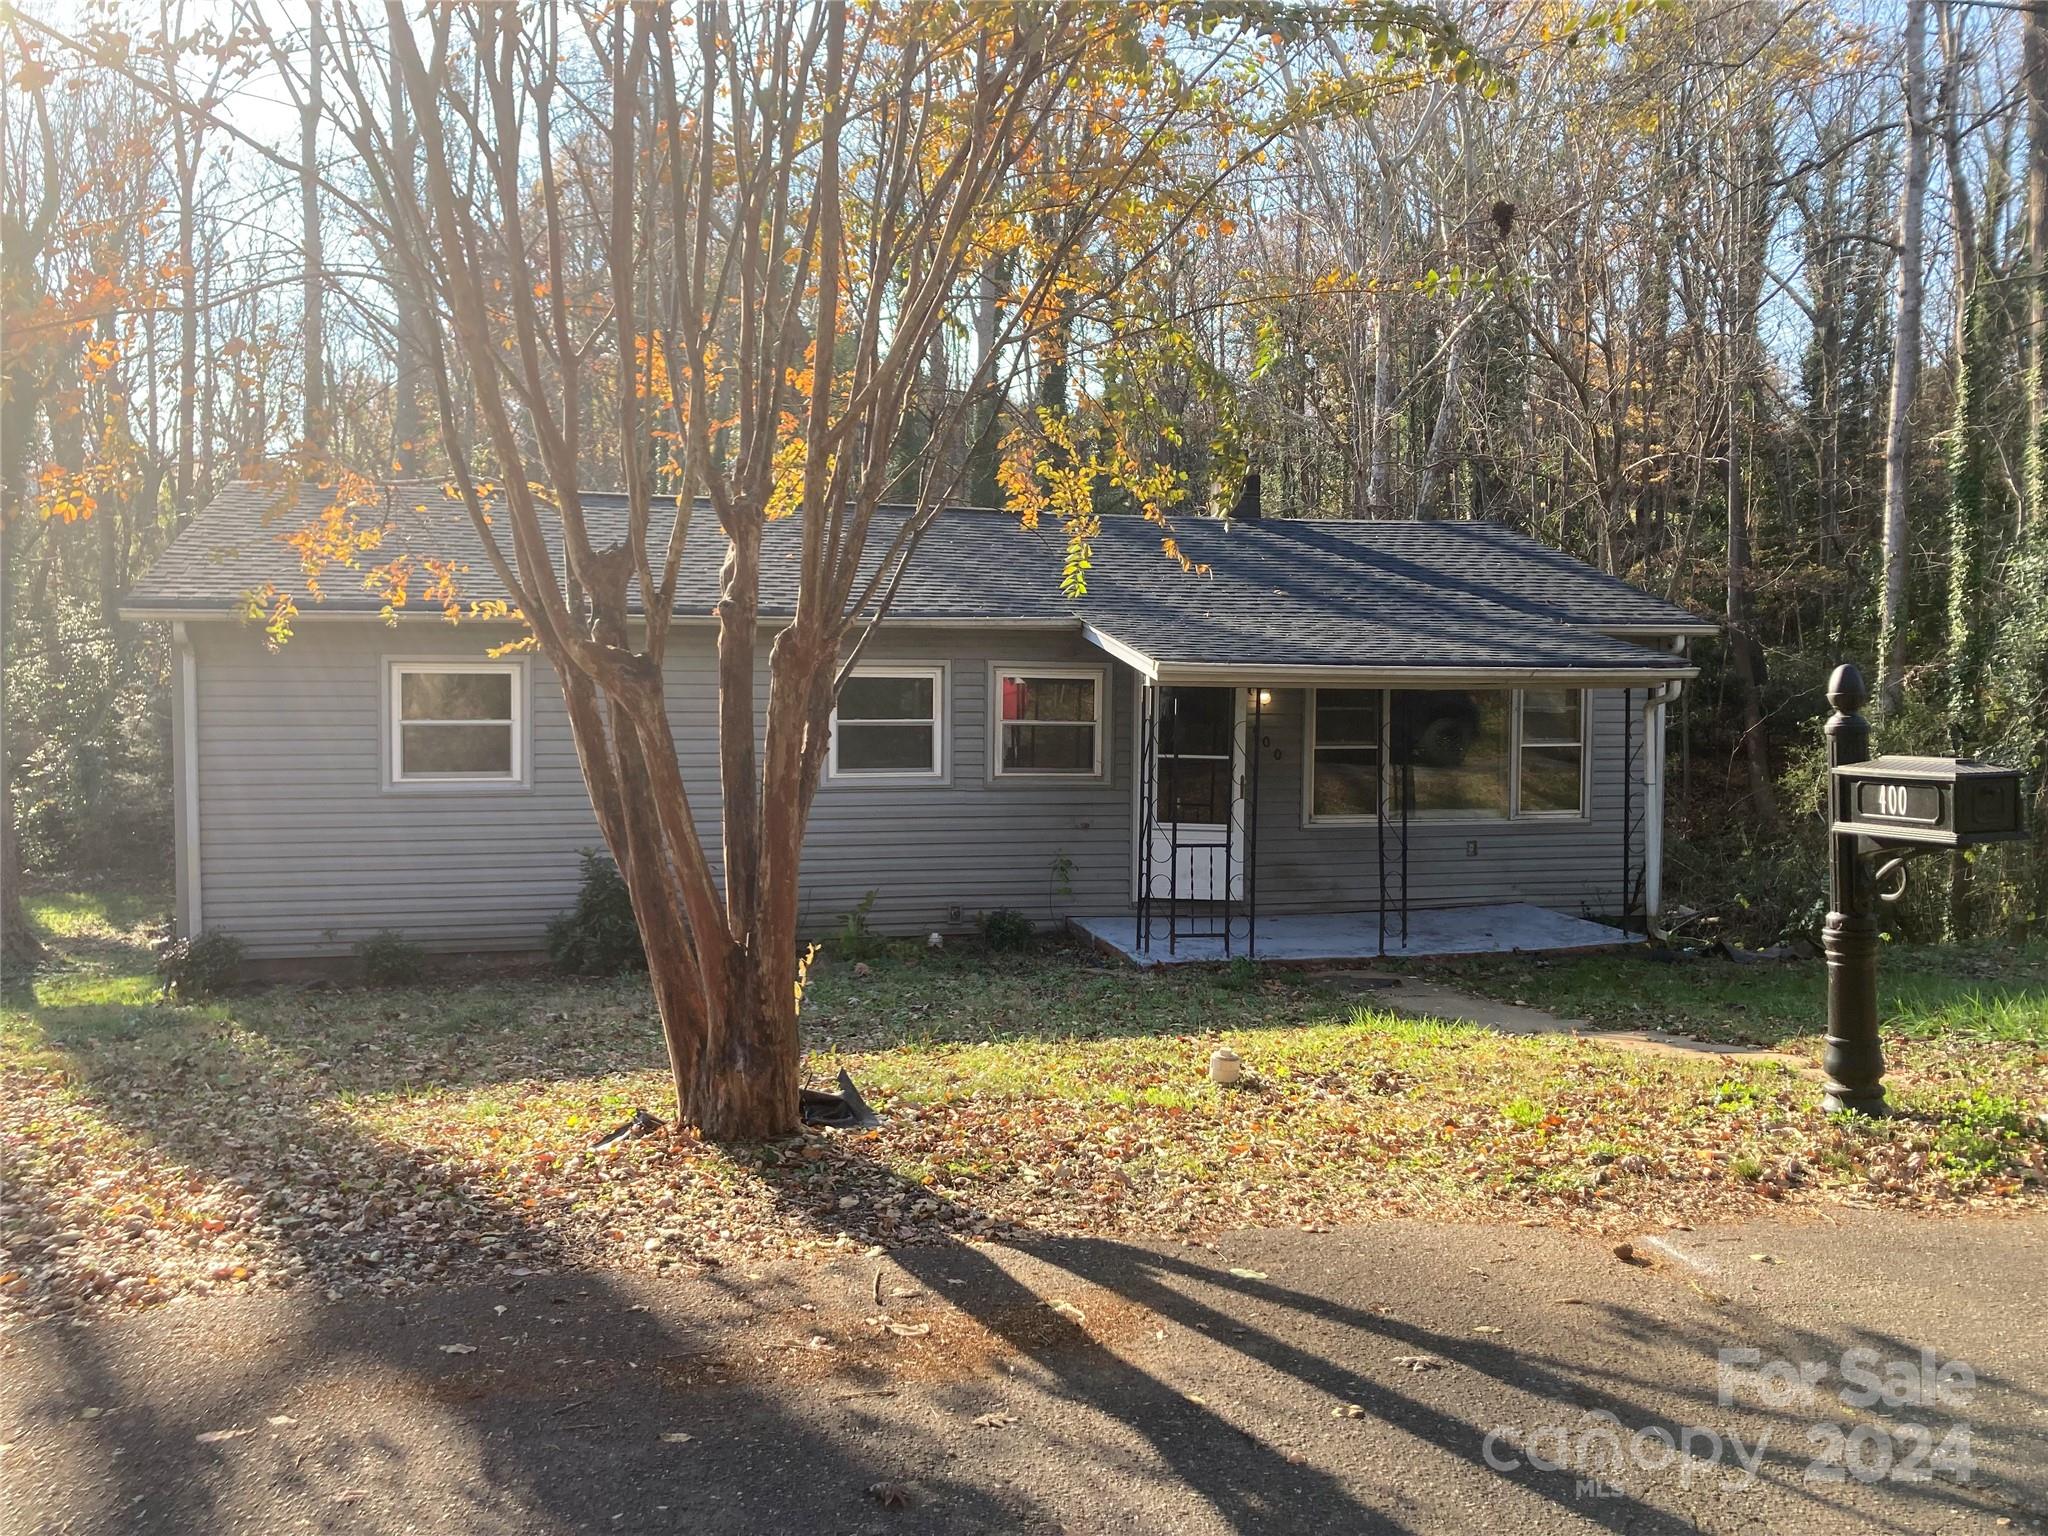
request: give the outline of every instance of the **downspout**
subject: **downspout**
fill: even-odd
[[[171,627],[178,675],[173,704],[175,877],[179,937],[191,939],[203,932],[199,827],[198,764],[198,668],[195,649],[185,622],[176,620]]]
[[[1667,717],[1667,707],[1678,700],[1684,688],[1683,680],[1672,680],[1648,690],[1643,708],[1643,775],[1645,818],[1643,891],[1646,935],[1660,939],[1668,937],[1660,925]],[[1683,657],[1688,642],[1680,636],[1672,641],[1672,649]]]

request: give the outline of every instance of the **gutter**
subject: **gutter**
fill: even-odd
[[[1162,662],[1091,625],[1083,627],[1084,637],[1155,684],[1305,686],[1359,682],[1424,683],[1446,685],[1508,681],[1557,683],[1578,686],[1649,686],[1655,689],[1671,680],[1697,677],[1698,669],[1681,662],[1675,667],[1543,667],[1521,666],[1481,667],[1364,666],[1341,664],[1270,666],[1222,662]]]

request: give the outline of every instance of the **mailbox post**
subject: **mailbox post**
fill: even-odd
[[[1876,1115],[1886,1110],[1877,1002],[1878,902],[1896,901],[1905,891],[1905,865],[1917,856],[2025,837],[2019,772],[1967,759],[1869,755],[1870,726],[1860,713],[1870,694],[1857,667],[1843,664],[1831,676],[1827,695],[1835,712],[1827,723],[1830,830],[1830,909],[1822,931],[1828,988],[1824,1107]]]
[[[1851,1110],[1880,1115],[1885,1103],[1882,1081],[1884,1065],[1878,1030],[1877,987],[1878,926],[1874,908],[1871,876],[1860,857],[1859,838],[1840,831],[1836,775],[1845,767],[1868,760],[1871,728],[1861,712],[1870,695],[1857,667],[1845,663],[1830,678],[1828,697],[1834,711],[1826,725],[1831,818],[1829,911],[1824,923],[1822,941],[1828,979],[1827,1028],[1823,1058],[1825,1107],[1830,1111]]]

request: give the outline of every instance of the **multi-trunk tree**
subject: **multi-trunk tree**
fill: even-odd
[[[683,1119],[715,1138],[786,1133],[797,1115],[800,857],[837,688],[892,600],[926,527],[963,478],[957,445],[1018,371],[1077,378],[1083,340],[1116,341],[1097,309],[1185,232],[1220,173],[1165,175],[1184,125],[1241,89],[1227,45],[1245,26],[1173,28],[1125,5],[840,7],[780,0],[744,5],[445,9],[328,29],[342,123],[372,183],[359,201],[413,314],[446,474],[515,617],[558,676],[597,822],[634,899]],[[663,685],[686,558],[717,560],[718,848],[714,860],[680,767]],[[1093,526],[1095,494],[1116,494],[1162,519],[1175,487],[1121,447],[1099,448],[1053,399],[1035,421],[1055,447],[1042,481],[1027,431],[1014,433],[1006,481],[1025,510],[1059,513],[1078,552]],[[762,609],[765,527],[786,516],[799,524],[791,611]],[[947,328],[972,312],[983,334],[971,375],[916,402]],[[1455,45],[1393,12],[1386,20],[1424,68],[1455,71]],[[592,487],[625,492],[624,536],[594,533],[583,502]],[[409,120],[410,154],[388,131]]]

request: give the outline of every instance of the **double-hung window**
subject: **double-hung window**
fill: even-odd
[[[1585,694],[1575,689],[1530,689],[1520,694],[1517,815],[1527,817],[1557,816],[1576,817],[1584,814]]]
[[[389,677],[389,776],[393,785],[447,786],[524,783],[526,773],[524,729],[525,671],[523,662],[457,663],[393,661]]]
[[[994,668],[995,730],[992,757],[996,777],[1100,777],[1103,765],[1103,716],[1106,674],[1101,668],[999,667]]]
[[[1319,819],[1374,818],[1380,788],[1384,691],[1376,689],[1316,689],[1310,722],[1312,815]]]
[[[878,663],[860,666],[843,684],[832,720],[830,775],[835,779],[939,779],[944,773],[945,667]]]

